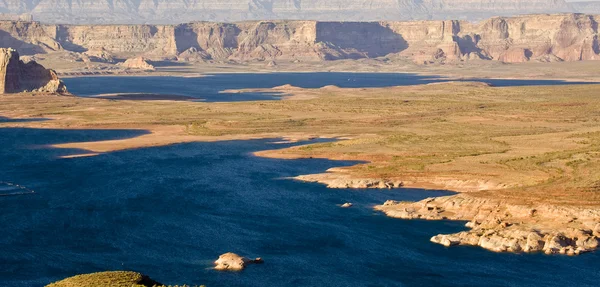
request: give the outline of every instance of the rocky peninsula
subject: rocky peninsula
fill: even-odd
[[[575,255],[596,250],[600,244],[600,210],[591,208],[573,207],[563,207],[543,204],[529,206],[512,204],[498,200],[476,197],[465,193],[460,195],[427,199],[419,202],[404,202],[388,201],[381,205],[374,207],[391,217],[405,219],[444,220],[458,220],[469,221],[466,225],[470,230],[448,235],[437,235],[431,238],[432,242],[447,246],[462,245],[469,245],[478,246],[496,252],[543,252],[547,254],[558,254]]]

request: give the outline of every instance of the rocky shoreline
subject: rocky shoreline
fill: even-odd
[[[490,183],[483,184],[475,180],[467,183],[460,181],[450,181],[442,179],[431,179],[429,184],[419,184],[409,181],[405,182],[398,179],[381,179],[356,177],[339,168],[332,168],[325,173],[298,176],[293,179],[324,184],[329,188],[344,189],[386,189],[406,187],[444,187],[462,192],[456,195],[425,199],[418,202],[401,202],[390,200],[373,208],[391,217],[402,219],[443,220],[456,220],[467,221],[466,226],[469,230],[451,234],[439,234],[431,238],[432,242],[449,247],[460,245],[477,246],[495,252],[530,253],[541,252],[548,254],[578,255],[597,250],[600,246],[600,210],[596,208],[584,208],[546,204],[534,205],[520,205],[493,198],[474,196],[471,192],[486,190]],[[507,188],[500,184],[490,185],[500,189]]]
[[[322,173],[302,175],[291,178],[300,181],[317,183],[325,185],[329,188],[336,189],[391,189],[404,187],[411,183],[400,179],[394,178],[376,178],[365,176],[360,176],[351,173],[349,169],[345,167],[333,167]],[[257,156],[264,156],[274,158],[283,158],[282,154],[264,152],[256,153]],[[325,157],[325,158],[332,159],[332,158]]]
[[[340,189],[350,188],[357,189],[386,189],[399,188],[404,186],[404,182],[400,180],[386,179],[362,178],[355,178],[348,175],[329,173],[322,173],[324,174],[303,175],[295,177],[292,179],[308,182],[314,182],[324,184],[329,188]]]
[[[469,221],[465,226],[471,229],[453,234],[440,234],[431,238],[432,242],[448,246],[462,245],[479,246],[485,249],[496,252],[505,252],[524,253],[543,252],[547,254],[555,254],[576,255],[597,250],[600,245],[600,210],[593,209],[547,205],[531,206],[510,204],[500,200],[480,198],[465,194],[426,199],[418,202],[406,202],[388,201],[381,205],[376,206],[375,209],[384,212],[387,216],[404,219],[443,220],[460,220]]]

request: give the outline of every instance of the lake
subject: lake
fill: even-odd
[[[319,88],[329,85],[333,85],[346,88],[362,88],[400,86],[435,83],[449,81],[449,79],[437,76],[426,76],[404,73],[339,73],[249,73],[245,74],[237,73],[209,74],[203,77],[176,77],[158,76],[122,77],[110,76],[66,78],[64,82],[71,93],[81,96],[91,96],[109,94],[119,94],[144,93],[173,96],[185,96],[209,102],[245,101],[262,100],[280,100],[281,94],[272,92],[258,93],[254,92],[242,93],[226,93],[222,91],[233,89],[256,89],[271,88],[288,84],[304,88]],[[556,80],[485,79],[472,79],[468,81],[481,81],[498,87],[511,86],[582,84],[590,84],[585,82],[567,82]]]
[[[0,181],[21,185],[25,190],[4,185],[0,192],[4,195],[19,191],[20,195],[0,196],[0,225],[4,234],[0,238],[0,280],[2,287],[42,286],[52,281],[77,274],[107,270],[136,270],[167,284],[205,284],[209,286],[424,286],[563,286],[568,285],[595,286],[598,278],[598,252],[577,257],[534,255],[498,254],[472,247],[447,248],[428,242],[433,235],[464,230],[463,222],[438,221],[434,222],[391,219],[371,209],[388,199],[415,200],[448,194],[447,192],[410,189],[388,190],[330,190],[319,184],[298,182],[286,177],[326,171],[329,167],[350,165],[355,163],[316,159],[284,160],[253,157],[250,152],[287,147],[292,144],[273,143],[279,139],[181,144],[108,153],[93,157],[60,159],[60,156],[81,152],[76,150],[44,148],[46,144],[125,138],[139,135],[144,132],[121,130],[68,130],[0,128]],[[212,270],[212,263],[219,255],[229,251],[247,256],[264,258],[266,264],[251,266],[241,273],[222,273]],[[354,207],[345,210],[337,205],[353,201]]]
[[[446,191],[410,189],[384,190],[347,190],[329,189],[320,184],[300,182],[288,179],[293,176],[323,172],[329,168],[357,164],[352,162],[317,159],[284,160],[253,157],[252,152],[289,147],[298,144],[278,143],[280,139],[191,143],[113,152],[92,157],[60,158],[85,151],[50,148],[49,144],[119,139],[139,136],[147,132],[132,130],[65,130],[22,128],[0,128],[0,284],[6,287],[41,286],[73,275],[108,270],[131,270],[143,273],[162,283],[221,286],[598,286],[600,252],[575,257],[494,253],[475,247],[445,247],[429,242],[429,238],[440,233],[451,233],[464,230],[464,222],[404,220],[389,218],[373,210],[373,206],[390,199],[415,201],[430,197],[452,194]],[[289,74],[218,74],[201,78],[154,77],[99,77],[66,79],[69,90],[81,96],[111,93],[151,93],[184,95],[211,101],[258,100],[278,99],[278,95],[250,94],[219,94],[224,89],[265,88],[288,84],[310,88],[332,85],[347,87],[374,87],[444,81],[440,78],[401,74],[359,74],[337,73]],[[226,252],[235,252],[248,257],[263,257],[266,263],[249,267],[241,273],[223,273],[212,270],[213,261]],[[534,85],[541,81],[495,80],[494,85]],[[18,123],[18,119],[0,118],[0,123]],[[351,209],[339,208],[345,202],[355,203]],[[542,82],[546,84],[563,84],[559,82]]]

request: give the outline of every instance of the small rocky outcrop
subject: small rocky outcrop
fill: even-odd
[[[114,63],[116,62],[113,55],[109,52],[104,49],[105,48],[101,48],[99,49],[95,49],[89,50],[83,54],[86,56],[92,61],[95,62],[110,63]]]
[[[451,196],[425,199],[419,202],[405,202],[389,201],[374,208],[391,217],[406,219],[445,220],[462,220],[469,221],[466,225],[470,230],[452,234],[442,234],[432,237],[431,241],[445,246],[464,245],[478,246],[496,252],[508,252],[521,253],[542,252],[548,254],[556,254],[575,255],[596,250],[600,247],[600,210],[570,207],[561,207],[549,205],[540,205],[535,207],[516,205],[497,200],[475,197],[464,194]]]
[[[333,180],[326,183],[329,188],[337,188],[368,189],[388,189],[399,188],[403,186],[403,183],[400,181],[395,181],[380,179],[354,179],[348,180],[340,179],[338,180]]]
[[[39,92],[66,94],[68,93],[65,85],[58,77],[55,71],[45,68],[34,61],[30,61],[26,63],[20,60],[19,54],[16,50],[9,48],[0,48],[0,93]]]
[[[257,258],[253,260],[239,255],[234,253],[229,252],[222,255],[215,261],[215,269],[222,271],[240,271],[244,269],[247,265],[252,264],[260,264],[264,262],[261,258]]]
[[[182,52],[177,55],[177,61],[182,62],[203,62],[207,61],[211,59],[211,55],[205,51],[197,49],[196,47],[191,47],[186,50]]]
[[[122,63],[121,64],[122,67],[128,69],[134,69],[148,71],[154,71],[155,67],[148,62],[145,58],[141,57],[137,57],[135,58],[131,58]]]
[[[507,63],[521,63],[529,61],[532,54],[532,52],[526,49],[522,48],[511,48],[500,55],[498,60]]]

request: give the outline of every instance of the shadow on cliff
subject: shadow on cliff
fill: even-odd
[[[199,49],[201,48],[198,42],[198,33],[192,29],[187,26],[182,24],[175,28],[175,43],[178,54],[190,48],[194,48]]]
[[[328,22],[324,23],[320,22],[317,25],[317,42],[322,42],[333,48],[339,48],[342,56],[329,55],[325,60],[332,60],[338,58],[344,58],[357,59],[366,56],[370,58],[379,57],[401,52],[409,47],[408,43],[402,36],[391,29],[378,23],[350,22]]]
[[[164,61],[148,61],[152,66],[157,67],[178,67],[191,66],[191,64],[184,62],[166,61],[162,60]]]
[[[19,53],[21,55],[47,54],[44,49],[37,45],[23,41],[14,37],[9,33],[5,31],[0,30],[0,48],[11,48],[16,49]]]
[[[55,40],[66,50],[73,52],[77,52],[82,53],[87,51],[88,49],[80,45],[72,43],[73,42],[69,40],[70,38],[70,33],[68,30],[68,26],[60,25],[58,25],[57,28],[56,38]]]
[[[491,60],[492,59],[488,56],[484,54],[486,53],[478,46],[479,41],[481,40],[479,35],[471,36],[472,35],[467,35],[463,37],[461,37],[455,36],[455,41],[457,42],[460,49],[461,54],[467,54],[474,53],[479,54],[482,58],[487,60]]]
[[[181,53],[193,49],[211,58],[215,57],[220,58],[227,58],[230,54],[229,50],[234,50],[239,48],[238,37],[242,31],[236,24],[229,24],[221,23],[219,28],[214,30],[214,26],[208,35],[199,35],[192,25],[186,24],[182,24],[175,27],[175,42],[177,53]],[[202,45],[199,41],[200,38],[206,43]],[[212,48],[212,53],[204,50]]]

